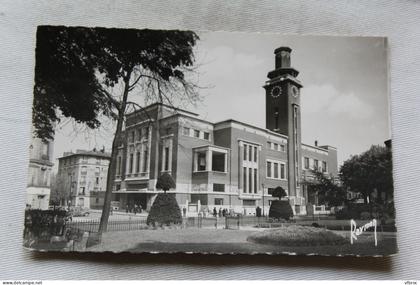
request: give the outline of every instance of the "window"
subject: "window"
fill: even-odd
[[[166,135],[170,135],[172,132],[172,128],[170,127],[166,128],[165,131]]]
[[[99,203],[99,198],[95,198],[95,203]]]
[[[285,164],[280,164],[280,178],[282,179],[286,179],[285,172]]]
[[[194,130],[194,137],[199,138],[200,136],[200,131],[198,130]]]
[[[168,171],[169,169],[169,147],[165,147],[164,152],[165,161],[164,162],[164,171]]]
[[[215,198],[214,200],[214,204],[217,205],[223,205],[224,203],[223,198]]]
[[[136,141],[140,141],[141,140],[141,136],[142,134],[141,129],[138,129],[136,132],[137,136],[136,137]]]
[[[304,167],[305,169],[309,169],[309,158],[308,157],[304,157]]]
[[[144,127],[143,130],[143,135],[145,139],[148,139],[149,134],[148,129],[148,127]]]
[[[186,127],[183,127],[183,135],[188,136],[190,136],[190,128]]]
[[[247,145],[244,145],[243,150],[243,157],[244,155],[243,160],[247,160]]]
[[[267,177],[271,177],[272,175],[271,171],[271,167],[272,163],[269,161],[267,161]]]
[[[119,175],[121,174],[121,162],[122,158],[119,156],[117,160],[117,171],[116,169],[117,175]]]
[[[148,168],[148,150],[144,150],[143,161],[143,172],[147,172]]]
[[[249,170],[248,178],[249,180],[249,185],[248,183],[249,187],[249,193],[252,193],[253,184],[252,183],[252,176],[253,178],[252,172],[252,168],[247,169]]]
[[[256,205],[256,201],[254,200],[243,200],[243,206],[254,206]]]
[[[220,184],[214,183],[213,186],[213,191],[216,192],[225,192],[225,184]]]
[[[319,170],[319,161],[316,159],[314,159],[314,168],[315,170]]]
[[[209,133],[208,132],[204,132],[204,138],[205,140],[209,140]]]
[[[140,151],[137,151],[136,156],[136,173],[139,173],[140,171],[140,161],[141,163]]]
[[[280,144],[280,151],[285,152],[285,145],[284,144]]]
[[[279,166],[278,168],[279,164],[277,163],[273,163],[274,167],[274,171],[273,175],[274,173],[274,178],[277,179],[279,178]]]
[[[131,131],[129,134],[129,142],[132,143],[134,142],[134,131]]]
[[[95,182],[97,186],[99,183],[99,177],[96,177],[96,181]]]
[[[257,162],[257,156],[258,152],[257,151],[257,147],[254,147],[254,162]]]
[[[279,151],[279,145],[276,143],[273,144],[273,149],[277,151],[278,149]]]
[[[134,156],[132,152],[129,157],[129,173],[133,173],[133,162]]]
[[[225,162],[225,158],[226,154],[225,153],[221,153],[214,151],[212,153],[212,171],[226,172]]]
[[[207,154],[199,152],[201,153],[198,153],[198,166],[197,170],[200,171],[205,171],[206,169],[206,155]]]
[[[86,166],[82,166],[81,168],[81,172],[82,176],[83,174],[87,174],[87,167]]]
[[[245,167],[243,167],[243,192],[246,193],[247,191],[247,168]]]
[[[267,149],[271,149],[271,142],[267,142]]]
[[[322,161],[322,172],[325,172],[323,173],[327,172],[327,162],[326,161]]]
[[[286,179],[286,164],[282,162],[278,161],[271,161],[267,160],[267,172],[266,174],[267,178],[276,179]]]
[[[256,195],[258,187],[257,182],[258,181],[257,178],[257,169],[254,169],[254,192]]]
[[[78,194],[85,195],[85,187],[80,187],[80,193]]]
[[[248,145],[248,160],[251,161],[252,161],[253,157],[252,153],[253,147],[250,145]]]

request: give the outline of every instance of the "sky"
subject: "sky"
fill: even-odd
[[[382,146],[384,141],[390,138],[388,96],[388,65],[387,44],[384,38],[374,37],[285,36],[276,34],[211,32],[197,32],[200,38],[195,49],[195,54],[199,77],[198,84],[204,88],[200,90],[202,101],[195,106],[187,106],[186,109],[200,114],[201,118],[214,122],[230,119],[234,119],[260,127],[265,128],[265,91],[262,87],[267,78],[267,73],[274,69],[274,49],[281,46],[291,47],[291,65],[300,72],[297,78],[303,83],[301,94],[302,143],[313,144],[316,139],[320,145],[327,144],[338,148],[338,161],[340,165],[352,155],[365,151],[373,144]],[[100,131],[85,132],[79,125],[74,132],[75,125],[71,122],[62,123],[57,130],[54,146],[54,159],[61,157],[64,151],[99,148],[103,146],[110,149],[113,126],[107,119]]]

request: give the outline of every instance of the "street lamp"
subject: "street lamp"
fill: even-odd
[[[265,216],[265,212],[264,208],[265,210],[264,203],[264,183],[262,183],[262,198],[263,210],[263,214],[262,212],[263,216],[264,218]]]

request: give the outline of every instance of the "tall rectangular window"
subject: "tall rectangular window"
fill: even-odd
[[[146,150],[144,151],[143,160],[143,172],[147,172],[148,168],[147,161],[148,163],[148,150]]]
[[[247,191],[247,168],[245,167],[243,167],[243,192],[246,193]]]
[[[280,177],[281,179],[285,179],[285,164],[280,164]]]
[[[165,152],[164,154],[165,158],[164,165],[164,170],[167,171],[169,170],[169,147],[165,147],[164,152]]]
[[[274,150],[276,150],[276,151],[280,149],[278,147],[280,146],[276,143],[274,143],[273,146]]]
[[[145,140],[146,139],[148,139],[149,134],[148,127],[144,127],[146,128],[143,128],[143,132]]]
[[[243,148],[243,160],[246,161],[247,159],[247,145],[244,145]]]
[[[254,169],[254,191],[255,195],[257,192],[258,186],[257,182],[258,184],[257,173],[257,169]]]
[[[248,169],[249,173],[248,175],[249,185],[248,183],[249,187],[249,193],[252,193],[253,184],[252,181],[253,174],[252,173],[252,168],[250,168]]]
[[[281,152],[285,152],[285,145],[284,144],[280,144],[280,150]]]
[[[134,157],[133,153],[131,153],[129,159],[129,173],[133,173],[133,161]]]
[[[200,131],[198,130],[194,130],[194,137],[199,138],[200,136]]]
[[[308,157],[304,157],[304,167],[305,169],[309,169],[309,158]]]
[[[252,161],[253,157],[253,152],[252,154],[253,150],[253,147],[250,145],[248,145],[248,160],[251,161]]]
[[[278,163],[273,163],[274,167],[274,178],[278,179],[279,177],[279,167]]]
[[[257,147],[254,147],[254,162],[258,162],[257,161],[258,150]]]
[[[267,177],[272,177],[271,168],[271,164],[273,164],[269,161],[267,161]]]
[[[119,156],[117,160],[117,170],[116,168],[117,175],[120,175],[121,173],[121,157]]]
[[[140,171],[140,165],[141,159],[139,150],[136,154],[136,173],[139,173]]]
[[[314,159],[314,168],[315,170],[319,170],[319,161],[316,159]]]
[[[327,172],[327,162],[326,161],[322,161],[322,172],[325,172],[323,173]]]

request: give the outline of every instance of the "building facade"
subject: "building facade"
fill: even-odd
[[[110,154],[105,152],[104,150],[97,151],[97,150],[90,151],[82,150],[77,150],[75,153],[71,152],[65,152],[61,158],[59,158],[59,163],[56,181],[56,187],[60,187],[66,193],[68,205],[96,209],[102,209],[104,201],[104,195],[106,188],[107,175],[110,158]]]
[[[316,168],[333,176],[337,175],[337,151],[334,147],[302,144],[301,139],[301,115],[300,94],[301,82],[297,79],[298,71],[290,66],[290,48],[284,47],[275,50],[275,70],[268,72],[268,81],[264,83],[266,106],[266,128],[261,128],[231,119],[215,123],[200,119],[198,114],[161,104],[153,104],[142,110],[127,115],[124,135],[121,139],[118,153],[114,197],[123,207],[132,204],[138,204],[146,209],[150,208],[159,190],[155,189],[156,178],[164,172],[170,173],[176,183],[175,195],[180,206],[186,208],[188,213],[223,208],[242,214],[254,215],[257,207],[261,207],[266,214],[273,199],[271,195],[273,189],[279,186],[283,187],[286,191],[295,214],[306,214],[306,204],[311,198],[301,181],[310,178],[310,169]]]
[[[45,142],[38,138],[32,138],[31,144],[29,150],[29,166],[28,173],[27,196],[26,204],[28,208],[46,210],[48,209],[51,191],[50,186],[50,177],[53,164],[51,160],[53,153],[53,142]]]

